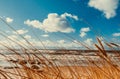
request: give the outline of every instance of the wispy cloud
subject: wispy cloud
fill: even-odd
[[[66,13],[59,15],[56,13],[52,13],[48,14],[48,17],[47,18],[42,21],[44,22],[41,22],[37,20],[29,20],[29,19],[25,21],[24,20],[24,24],[28,24],[26,25],[31,26],[42,30],[46,32],[61,32],[68,33],[76,31],[75,30],[75,28],[74,30],[69,22],[68,23],[67,17],[71,18],[75,20],[78,20],[78,17],[75,15],[71,15],[73,14]]]
[[[44,48],[45,45],[45,47],[49,49],[50,48],[69,48],[67,49],[74,48],[84,48],[82,46],[76,43],[72,42],[67,42],[64,40],[51,41],[49,40],[42,40],[40,41],[35,39],[28,35],[23,36],[29,41],[29,43],[27,42],[23,39],[18,38],[18,36],[16,35],[12,35],[8,36],[9,39],[5,40],[7,39],[4,39],[0,40],[0,45],[1,43],[0,47],[2,48],[5,46],[2,46],[2,44],[6,46],[14,48],[18,48],[22,46],[26,48],[32,47],[31,46],[31,45],[35,47]],[[10,39],[13,40],[13,41],[8,40]],[[32,45],[29,44],[30,42],[31,44]],[[44,43],[44,46],[43,45]]]
[[[119,0],[89,0],[88,6],[89,4],[89,6],[94,8],[102,12],[103,12],[103,13],[107,19],[109,19],[115,16],[116,16],[116,9],[118,8]]]
[[[59,40],[58,43],[63,44],[65,43],[65,40]]]
[[[19,37],[15,35],[11,35],[6,37],[12,40],[15,40]]]
[[[49,37],[49,35],[47,34],[44,34],[40,36],[44,37]]]
[[[16,34],[20,34],[20,35],[24,34],[28,32],[28,30],[27,30],[19,29],[21,30],[16,30],[16,33],[15,31],[12,33]]]
[[[118,37],[120,36],[120,33],[113,33],[113,36]]]
[[[29,35],[25,35],[24,38],[27,39],[31,39],[31,36]]]

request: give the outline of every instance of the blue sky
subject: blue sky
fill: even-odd
[[[42,46],[40,40],[44,43],[46,47],[58,47],[81,48],[81,46],[76,44],[75,43],[75,42],[80,41],[89,45],[90,46],[94,43],[96,42],[96,37],[100,35],[106,40],[109,41],[113,41],[117,43],[120,43],[120,16],[120,7],[119,5],[120,1],[118,0],[62,0],[13,0],[0,0],[0,17],[4,20],[15,29],[19,35],[11,29],[4,23],[0,20],[0,30],[2,30],[5,35],[6,32],[6,37],[14,40],[18,42],[26,44],[24,40],[19,36],[20,35],[24,37],[32,43],[33,45],[38,46]],[[0,43],[5,43],[9,41],[10,40],[6,40],[6,38],[1,35],[0,38]],[[11,40],[9,44],[12,46],[16,46]],[[71,40],[68,36],[75,38]],[[37,37],[39,37],[39,41],[38,39]]]

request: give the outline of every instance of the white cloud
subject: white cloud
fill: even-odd
[[[91,31],[90,30],[90,28],[88,27],[84,28],[81,28],[80,33],[80,37],[83,37],[87,35],[87,32]]]
[[[99,10],[99,11],[103,12],[103,13],[107,19],[109,19],[115,16],[116,16],[116,9],[118,8],[119,0],[89,0],[88,6],[89,4],[89,6]]]
[[[93,46],[93,40],[90,38],[89,38],[84,41],[87,45],[92,46]]]
[[[29,39],[31,39],[31,36],[29,35],[25,35],[24,38]]]
[[[9,17],[7,17],[6,20],[7,23],[12,23],[13,21],[13,19]]]
[[[112,38],[111,40],[116,44],[120,46],[120,42],[119,38]]]
[[[82,46],[76,43],[72,42],[68,42],[65,40],[52,41],[48,40],[42,40],[40,41],[35,39],[28,35],[23,36],[29,41],[29,43],[24,40],[24,39],[18,37],[20,36],[16,35],[12,35],[8,36],[9,39],[4,38],[0,40],[0,45],[1,43],[0,48],[5,47],[1,45],[4,45],[8,47],[15,48],[20,48],[22,46],[26,48],[32,47],[31,46],[31,45],[35,47],[44,48],[45,45],[45,47],[49,49],[50,48],[69,48],[67,49],[74,48],[84,48]],[[30,42],[31,44],[32,45],[29,44]],[[44,46],[43,45],[44,43]]]
[[[86,32],[90,31],[90,28],[88,27],[84,28],[80,28],[82,29],[79,31],[83,32]]]
[[[58,43],[63,44],[65,43],[65,40],[59,40]]]
[[[15,35],[11,35],[9,36],[6,37],[12,40],[16,40],[18,37]]]
[[[87,35],[85,32],[80,32],[80,37],[83,37]]]
[[[76,20],[78,20],[78,17],[76,15],[68,14],[70,13],[65,13],[61,15],[61,17],[66,19],[66,17],[68,17],[72,18]]]
[[[71,18],[75,20],[78,20],[78,17],[74,15],[72,15],[68,13],[66,13],[59,15],[56,13],[52,13],[48,14],[48,17],[47,18],[42,21],[44,22],[41,22],[37,20],[29,20],[29,19],[25,21],[24,20],[24,24],[28,24],[26,25],[31,26],[37,28],[38,28],[45,31],[46,32],[62,32],[67,33],[74,32],[75,31],[70,24],[67,19],[67,17]]]
[[[44,48],[45,45],[45,47],[49,49],[50,48],[61,48],[74,49],[72,48],[77,49],[79,48],[80,49],[84,49],[85,47],[79,44],[80,43],[76,40],[71,41],[73,42],[69,42],[66,40],[62,40],[54,41],[46,40],[42,40],[40,41],[35,39],[28,35],[23,36],[29,41],[29,43],[27,42],[23,39],[19,38],[19,36],[15,35],[11,35],[7,37],[13,40],[13,41],[8,40],[10,39],[1,39],[0,41],[0,45],[1,43],[0,47],[4,47],[1,45],[3,44],[9,47],[14,48],[18,48],[22,46],[26,48],[32,47],[31,46],[31,45],[35,47]],[[88,45],[92,46],[92,39],[88,38],[90,39],[88,39],[83,42],[88,44]],[[31,44],[32,45],[29,44],[30,42]],[[44,43],[44,46],[43,45]]]
[[[20,34],[20,35],[24,34],[28,32],[28,30],[25,30],[21,29],[19,30],[15,30],[17,31],[12,33],[16,34]]]
[[[49,35],[47,34],[45,34],[40,36],[44,37],[49,37]]]
[[[112,35],[116,37],[120,36],[120,33],[115,33]]]

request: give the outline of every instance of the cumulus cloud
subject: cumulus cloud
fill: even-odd
[[[80,37],[83,37],[87,35],[87,32],[91,31],[90,30],[90,28],[88,27],[84,27],[86,28],[81,28],[80,33]]]
[[[112,18],[112,17],[116,16],[116,9],[118,8],[119,0],[89,0],[88,4],[89,6],[94,8],[102,12],[103,12],[104,16],[108,19]]]
[[[91,46],[93,46],[92,43],[93,45],[93,41],[92,38],[89,38],[84,41],[87,45]]]
[[[47,34],[45,34],[40,36],[44,37],[49,37],[49,35]]]
[[[17,31],[12,33],[16,34],[20,34],[20,35],[24,34],[28,32],[28,30],[25,30],[21,29],[19,30],[15,30]]]
[[[13,19],[9,17],[8,17],[5,19],[7,23],[12,23],[13,21]]]
[[[37,20],[29,20],[29,19],[25,21],[24,20],[24,24],[28,24],[26,25],[31,26],[42,30],[46,32],[59,32],[68,33],[76,31],[72,28],[72,27],[70,23],[68,22],[67,17],[71,18],[75,20],[78,20],[78,17],[75,15],[71,15],[73,14],[66,13],[59,15],[56,13],[52,13],[48,14],[48,17],[47,18],[42,21],[44,22],[41,22]]]
[[[113,33],[113,36],[117,37],[120,36],[120,33]]]

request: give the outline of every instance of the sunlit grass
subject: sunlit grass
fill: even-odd
[[[9,63],[11,66],[11,68],[0,67],[0,79],[39,79],[119,79],[120,77],[120,69],[119,65],[120,59],[120,51],[116,50],[115,47],[119,49],[120,47],[120,46],[114,43],[111,43],[105,42],[105,44],[112,52],[118,58],[116,61],[115,59],[113,60],[108,54],[103,44],[99,38],[97,38],[98,43],[93,45],[93,47],[95,46],[98,52],[94,52],[99,58],[97,61],[81,54],[86,60],[85,62],[84,60],[80,63],[76,64],[76,62],[78,62],[83,59],[79,57],[77,58],[73,57],[74,60],[70,60],[69,58],[65,57],[64,58],[62,57],[59,59],[66,59],[66,61],[61,61],[62,65],[62,66],[57,64],[55,61],[57,60],[55,59],[51,60],[45,56],[44,56],[42,52],[33,45],[26,39],[21,35],[18,34],[21,38],[25,40],[25,42],[29,45],[26,45],[23,43],[16,41],[12,40],[14,39],[7,38],[7,34],[3,33],[0,33],[0,34],[8,40],[13,42],[17,44],[17,45],[22,48],[20,50],[22,54],[21,54],[13,48],[6,45],[8,44],[1,44],[2,46],[6,48],[6,50],[10,53],[12,53],[16,56],[10,57],[3,53],[0,53],[0,56],[4,57]],[[87,49],[89,50],[93,50],[90,47],[85,44],[81,42],[77,42],[78,46],[79,44],[81,45]],[[50,53],[50,52],[42,42],[41,42],[46,51],[46,53]],[[8,27],[15,31],[15,29],[13,28],[3,20],[2,21],[8,25]],[[67,50],[64,48],[62,49],[64,53],[68,53],[69,55],[69,51],[65,51]],[[72,37],[68,36],[65,37],[67,37],[71,40],[73,41],[74,40]],[[28,47],[32,48],[32,50],[26,49]],[[82,64],[87,64],[84,66],[82,66]],[[17,35],[17,32],[16,33]],[[36,54],[37,53],[39,54]]]
[[[98,61],[93,60],[88,57],[86,62],[83,61],[83,65],[85,63],[87,63],[87,66],[81,66],[78,64],[74,66],[73,64],[71,67],[70,63],[74,64],[72,63],[75,63],[68,59],[69,60],[65,63],[68,63],[68,66],[58,66],[55,62],[50,60],[43,55],[41,54],[43,53],[38,50],[32,50],[27,52],[26,51],[22,51],[23,54],[24,52],[24,55],[22,55],[8,47],[7,49],[8,51],[16,54],[16,56],[13,61],[12,57],[11,59],[9,56],[9,59],[6,55],[2,54],[1,55],[5,57],[8,62],[10,62],[11,66],[15,66],[11,69],[2,69],[2,67],[0,71],[1,77],[2,78],[8,79],[10,78],[17,77],[21,79],[119,79],[120,77],[120,68],[118,63],[116,63],[120,61],[120,60],[116,62],[115,60],[112,60],[106,51],[101,41],[97,38],[98,42],[98,44],[95,44],[95,45],[99,52],[94,52],[100,57]],[[115,46],[119,47],[117,46],[119,45],[112,43],[107,43],[105,44],[113,50],[114,49],[113,53],[119,58],[119,51],[115,50],[114,47]],[[36,51],[38,52],[36,53],[40,53],[41,56],[35,55]],[[14,67],[18,67],[19,68],[14,68]],[[79,59],[78,57],[77,59]]]

